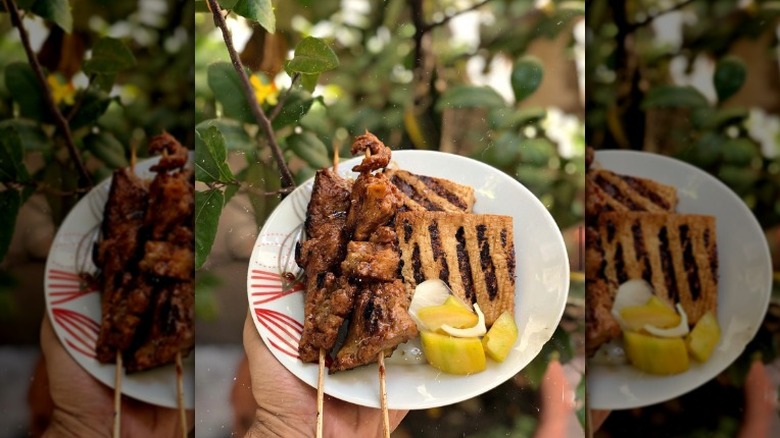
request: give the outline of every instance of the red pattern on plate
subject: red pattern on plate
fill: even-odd
[[[297,280],[291,283],[283,280],[282,275],[267,271],[254,269],[251,273],[250,279],[254,282],[250,284],[251,296],[261,298],[252,302],[256,319],[268,332],[270,346],[285,354],[294,358],[298,358],[298,344],[302,334],[303,326],[301,322],[290,316],[275,310],[260,307],[261,304],[266,304],[291,294],[304,290],[303,282]]]
[[[48,287],[51,291],[49,294],[52,305],[60,305],[79,298],[83,296],[97,291],[89,289],[89,284],[85,281],[77,274],[70,272],[59,270],[51,269],[48,273],[47,277],[49,282]]]
[[[65,341],[71,348],[88,357],[95,358],[95,347],[99,330],[99,324],[91,318],[79,312],[64,308],[52,307],[53,323],[61,327],[69,336]]]

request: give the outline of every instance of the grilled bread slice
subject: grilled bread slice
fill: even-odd
[[[614,290],[622,283],[630,279],[642,278],[652,285],[656,295],[671,304],[679,302],[687,313],[689,324],[694,325],[708,310],[716,314],[717,304],[718,262],[716,238],[716,220],[713,216],[639,213],[607,213],[600,215],[599,232],[605,261],[604,276]]]
[[[601,211],[615,211],[619,212],[638,211],[644,211],[654,213],[673,212],[677,203],[677,193],[674,187],[658,183],[652,180],[622,175],[603,169],[593,169],[588,172],[586,181],[588,193],[588,201],[598,202]],[[589,213],[594,209],[589,208]]]
[[[475,202],[474,190],[471,186],[461,185],[445,179],[413,174],[407,171],[395,169],[387,169],[384,173],[390,180],[403,193],[403,203],[406,211],[438,211],[470,213]]]
[[[402,260],[402,273],[410,298],[416,285],[428,279],[439,278],[449,285],[453,293],[463,301],[470,304],[478,303],[485,316],[486,324],[491,325],[503,311],[514,312],[515,278],[515,256],[513,240],[513,222],[510,216],[464,214],[457,213],[416,211],[397,214],[395,223]]]

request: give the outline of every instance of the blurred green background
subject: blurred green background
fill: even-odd
[[[552,356],[566,364],[567,375],[577,394],[578,413],[582,419],[584,357],[583,338],[584,304],[580,226],[583,220],[584,158],[584,1],[348,0],[274,2],[275,32],[233,13],[227,18],[240,58],[253,77],[256,96],[267,114],[272,114],[280,101],[286,107],[274,121],[274,132],[298,183],[312,176],[315,169],[328,166],[335,151],[348,158],[351,139],[368,129],[393,149],[432,149],[468,156],[489,164],[519,180],[543,201],[566,236],[573,270],[572,290],[563,321],[548,346],[524,372],[485,395],[443,408],[411,412],[393,437],[474,436],[530,436],[536,428],[540,405],[539,382]],[[209,149],[219,149],[222,141],[215,141],[213,126],[223,135],[229,169],[225,177],[201,179],[196,189],[212,200],[229,199],[208,218],[215,223],[213,248],[198,274],[197,387],[213,382],[214,394],[198,406],[201,436],[222,437],[232,421],[217,388],[229,386],[230,375],[215,368],[228,357],[241,359],[241,331],[246,313],[246,267],[258,231],[280,199],[264,193],[280,188],[279,174],[264,136],[251,116],[233,99],[236,81],[230,80],[228,53],[209,13],[196,14],[196,130]],[[321,39],[332,49],[340,65],[306,81],[297,81],[289,93],[291,78],[284,68],[300,41],[310,35]],[[569,424],[575,436],[582,431],[574,415]],[[202,1],[198,10],[207,11]]]
[[[623,2],[587,1],[588,43],[586,47],[586,136],[588,144],[598,149],[636,149],[672,156],[700,167],[723,181],[745,201],[764,228],[773,256],[775,279],[770,307],[758,333],[739,359],[719,376],[693,392],[667,402],[644,408],[613,412],[596,436],[601,437],[635,436],[708,437],[728,437],[737,435],[744,414],[745,398],[742,386],[751,361],[759,356],[766,365],[774,385],[780,384],[780,363],[777,358],[780,337],[780,190],[780,1],[687,0],[683,1],[633,0]],[[770,435],[780,433],[780,421],[775,417]]]

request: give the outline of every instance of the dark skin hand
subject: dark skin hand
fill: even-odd
[[[316,401],[317,391],[296,377],[282,366],[267,348],[258,333],[249,313],[244,326],[244,346],[248,359],[248,366],[251,377],[251,387],[257,407],[254,420],[246,436],[261,438],[279,437],[290,438],[315,436],[317,411]],[[326,395],[324,401],[323,437],[382,437],[382,410],[358,406]],[[389,415],[391,430],[396,428],[409,411],[390,410]],[[367,384],[379,385],[378,380]]]
[[[113,406],[114,390],[104,385],[95,379],[77,363],[63,347],[53,330],[47,314],[42,322],[40,339],[53,406],[51,421],[43,436],[60,437],[77,437],[84,438],[112,436],[114,411]],[[121,437],[167,437],[181,436],[178,410],[156,406],[123,396],[121,411]],[[194,423],[194,413],[188,410],[187,423],[191,430]]]

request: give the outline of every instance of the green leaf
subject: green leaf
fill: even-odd
[[[557,155],[556,147],[547,138],[534,138],[523,140],[519,147],[520,147],[521,158],[523,163],[527,165],[531,165],[535,167],[546,167],[548,164],[551,158]]]
[[[233,12],[244,17],[257,22],[259,24],[271,34],[275,33],[275,27],[276,23],[271,0],[238,0],[233,8]]]
[[[515,132],[507,131],[502,133],[499,137],[486,148],[477,153],[475,157],[493,166],[501,169],[505,169],[514,164],[516,164],[520,156],[520,138]]]
[[[305,98],[298,93],[294,93],[289,96],[282,109],[272,123],[273,130],[278,130],[289,125],[296,124],[310,109],[315,99]]]
[[[544,69],[539,59],[533,56],[528,55],[520,58],[515,63],[511,76],[511,83],[515,96],[517,102],[521,102],[531,95],[537,90],[543,79],[543,75]]]
[[[23,148],[19,134],[14,128],[7,127],[0,130],[0,182],[24,182],[29,180],[29,175],[23,161]]]
[[[526,125],[538,122],[546,116],[546,110],[541,107],[531,107],[518,110],[510,108],[499,108],[491,109],[488,113],[488,122],[491,128],[496,129],[516,129]]]
[[[312,167],[316,169],[330,167],[331,163],[327,148],[323,142],[315,135],[309,132],[299,134],[293,134],[287,138],[287,145],[290,150]]]
[[[237,150],[247,152],[255,150],[257,144],[249,135],[241,123],[235,120],[224,118],[206,120],[195,126],[196,131],[203,133],[209,128],[213,126],[217,128],[224,138],[225,144],[228,151]]]
[[[115,98],[109,97],[107,93],[102,91],[101,90],[87,90],[76,113],[70,121],[70,126],[73,131],[85,126],[94,124],[106,111],[111,103]]]
[[[446,108],[458,108],[477,107],[496,108],[505,107],[506,103],[503,98],[492,88],[488,86],[479,86],[457,85],[446,90],[439,98],[435,106],[436,110],[440,111]]]
[[[21,10],[28,10],[32,7],[36,0],[17,0],[16,3],[18,9]],[[0,12],[6,12],[5,6],[3,2],[0,2]]]
[[[108,37],[104,37],[95,44],[92,50],[92,58],[84,62],[83,67],[84,72],[88,74],[99,74],[110,75],[136,66],[136,60],[133,54],[130,50],[121,40]]]
[[[115,169],[128,166],[129,163],[125,155],[126,154],[125,147],[115,138],[113,134],[109,132],[102,131],[96,134],[89,134],[83,140],[86,149],[111,168]]]
[[[641,106],[645,109],[653,107],[667,108],[671,107],[696,108],[710,106],[705,96],[695,88],[691,86],[660,85],[650,90],[646,95]]]
[[[301,84],[303,88],[311,93],[314,92],[315,87],[316,87],[319,76],[319,74],[301,74]]]
[[[43,18],[54,22],[66,32],[69,33],[72,31],[73,21],[70,5],[68,0],[37,0],[32,6],[31,11],[37,15]]]
[[[207,82],[217,101],[222,105],[224,116],[244,122],[255,123],[249,104],[241,86],[239,78],[232,64],[225,62],[219,62],[209,65],[207,73]]]
[[[287,63],[286,68],[289,71],[305,74],[317,74],[339,67],[339,61],[334,51],[321,39],[312,37],[305,38],[296,46],[293,59]]]
[[[272,166],[262,161],[255,161],[247,169],[245,181],[255,190],[248,191],[248,196],[254,212],[256,223],[259,229],[263,226],[267,218],[280,202],[280,196],[268,196],[263,193],[277,191],[281,186],[281,182],[279,176],[279,172]]]
[[[24,151],[40,151],[46,156],[50,155],[52,146],[51,142],[43,130],[39,123],[28,119],[9,119],[0,122],[0,129],[9,128],[15,130],[18,135]]]
[[[206,0],[195,0],[195,12],[206,13],[210,12],[210,10]],[[238,0],[223,0],[218,2],[222,9],[230,10],[234,7]]]
[[[65,167],[58,160],[53,160],[44,168],[42,180],[47,186],[56,188],[64,192],[73,192],[78,186],[77,173],[74,169]],[[45,194],[54,223],[58,225],[62,222],[67,214],[75,204],[77,200],[76,195],[69,195],[63,196],[57,193],[52,193],[46,190]]]
[[[732,56],[728,56],[721,59],[717,64],[713,78],[713,82],[715,87],[719,102],[723,102],[736,93],[743,85],[747,77],[747,70],[743,61],[736,57]]]
[[[738,138],[729,140],[722,146],[724,162],[737,166],[746,166],[750,164],[753,159],[761,156],[761,153],[757,145],[747,138]]]
[[[21,198],[20,194],[17,190],[9,189],[0,192],[0,210],[3,214],[0,214],[0,262],[2,262],[9,248],[14,232],[17,217],[21,204]]]
[[[27,118],[43,121],[49,117],[49,113],[46,107],[44,95],[42,90],[31,67],[27,63],[17,62],[8,65],[5,70],[5,84],[13,99],[18,103],[21,116]]]
[[[227,156],[227,150],[224,137],[216,126],[211,126],[201,133],[196,130],[196,136],[201,142],[196,143],[195,154],[195,172],[196,180],[207,183],[218,182],[228,183],[234,181],[235,177],[226,162]]]
[[[207,259],[213,245],[217,230],[219,220],[224,204],[224,195],[220,190],[215,189],[204,191],[195,191],[195,198],[196,211],[195,220],[196,225],[195,254],[195,268],[199,270]]]

